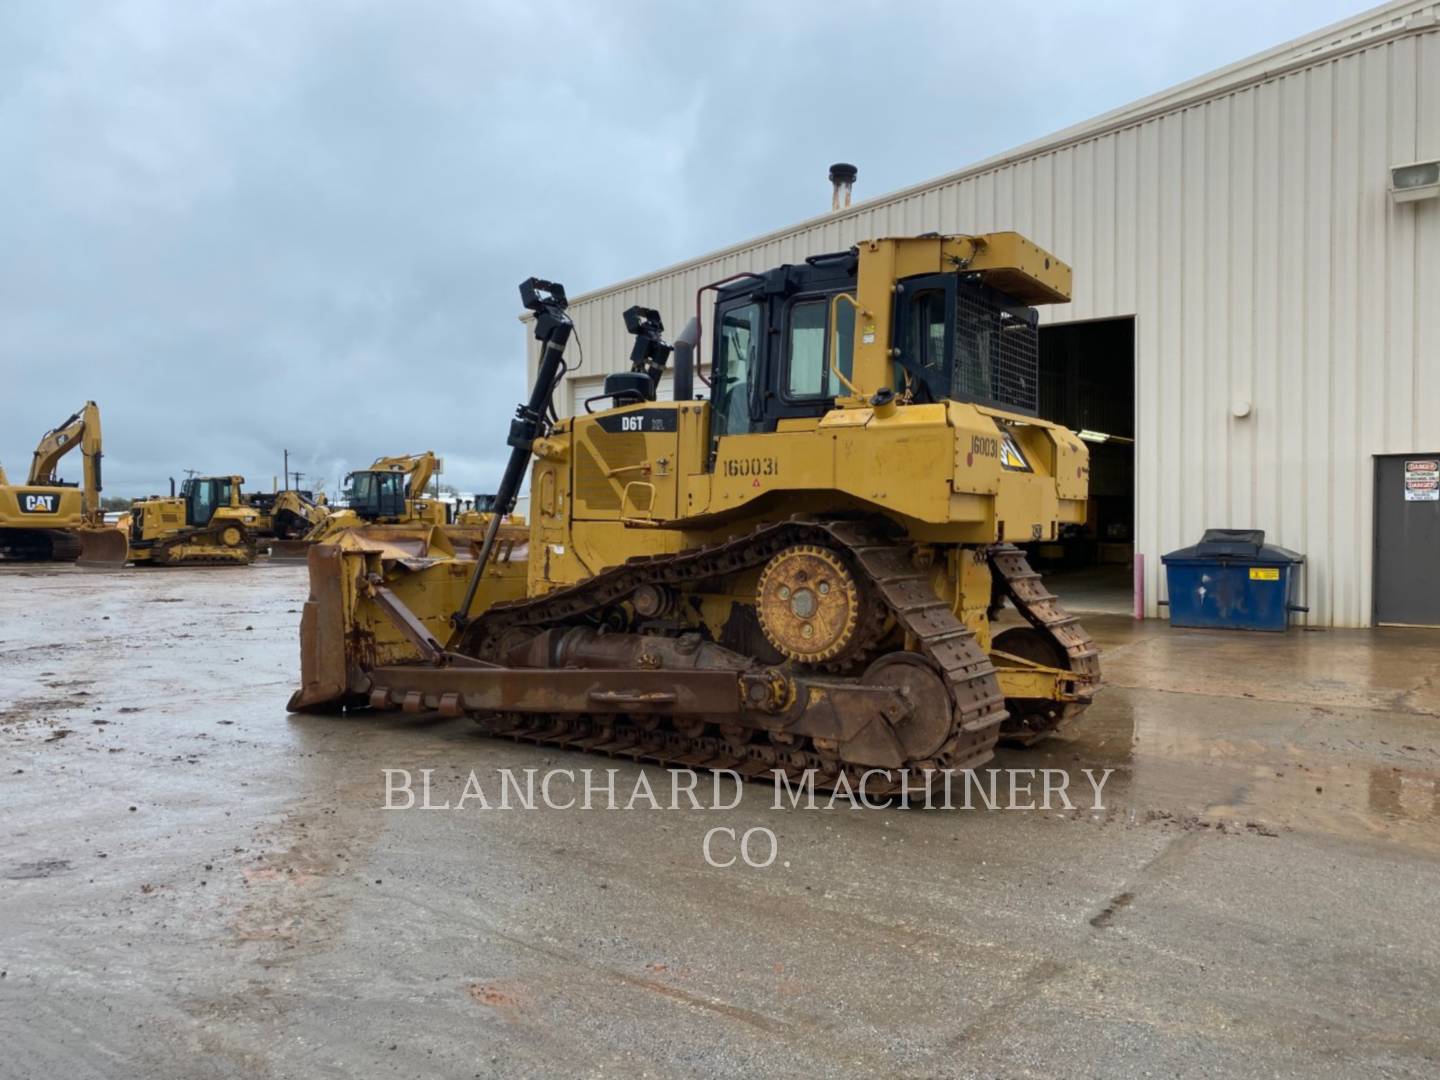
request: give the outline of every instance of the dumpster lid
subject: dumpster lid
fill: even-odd
[[[1276,545],[1266,545],[1264,531],[1256,529],[1219,529],[1206,529],[1199,543],[1162,555],[1162,563],[1196,561],[1232,560],[1268,564],[1289,564],[1304,562],[1303,555]]]

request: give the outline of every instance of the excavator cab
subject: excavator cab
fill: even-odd
[[[385,518],[400,518],[405,516],[408,478],[404,472],[383,470],[365,470],[348,474],[345,483],[345,496],[349,507],[363,520],[373,521]]]
[[[411,539],[424,546],[432,528],[450,524],[450,504],[438,498],[426,496],[427,484],[442,470],[443,461],[431,451],[415,454],[378,458],[366,469],[354,471],[346,476],[342,492],[345,505],[331,509],[298,541],[278,549],[283,556],[299,555],[315,544],[327,541],[344,532],[372,526],[400,526],[412,529]]]

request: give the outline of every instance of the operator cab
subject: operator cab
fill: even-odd
[[[788,265],[720,287],[716,301],[712,347],[711,454],[721,436],[776,431],[782,420],[821,417],[834,408],[834,399],[849,392],[842,379],[852,376],[858,255],[853,251],[813,257],[801,265]],[[964,401],[1034,416],[1038,409],[1038,315],[1036,310],[981,282],[978,274],[959,271],[906,277],[897,284],[891,348],[895,358],[892,388],[903,402]]]
[[[775,431],[781,419],[823,416],[846,389],[831,370],[834,365],[847,379],[851,372],[855,318],[854,306],[835,297],[854,292],[859,258],[853,253],[813,257],[802,265],[787,265],[719,289],[715,306],[711,390],[711,444],[721,436]],[[838,329],[838,363],[832,365],[831,349],[837,346],[832,328]]]
[[[185,480],[181,488],[181,497],[185,500],[186,514],[186,525],[192,527],[203,527],[208,526],[217,508],[232,506],[232,497],[237,477],[193,477]]]
[[[408,479],[407,473],[389,470],[365,470],[348,474],[345,483],[346,503],[360,518],[373,521],[383,518],[397,518],[405,516]]]

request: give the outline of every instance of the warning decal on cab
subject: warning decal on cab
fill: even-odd
[[[1023,453],[1009,432],[1004,432],[1001,439],[999,457],[1000,463],[1006,470],[1029,472],[1033,471]]]

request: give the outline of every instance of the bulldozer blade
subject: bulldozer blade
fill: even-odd
[[[128,538],[124,530],[117,528],[79,530],[77,534],[80,540],[80,553],[76,564],[83,567],[116,569],[124,567],[129,559]]]
[[[288,561],[305,562],[312,542],[301,539],[293,539],[287,540],[277,539],[268,542],[269,554],[271,559],[275,561]]]

